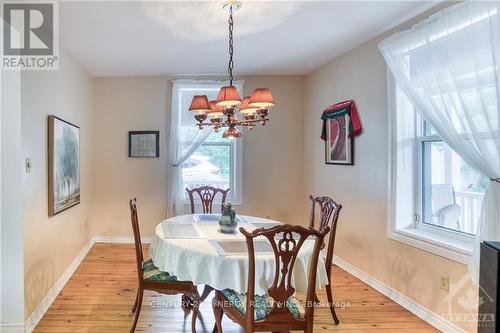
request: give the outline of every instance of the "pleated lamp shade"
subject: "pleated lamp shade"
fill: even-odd
[[[245,115],[247,115],[252,114],[256,112],[258,108],[254,107],[251,107],[249,104],[250,100],[250,96],[245,96],[247,97],[244,97],[239,107],[241,113]]]
[[[211,109],[209,101],[206,95],[198,95],[194,96],[190,105],[189,110],[191,112],[206,113],[210,111]]]
[[[216,104],[216,101],[213,100],[209,102],[211,107],[211,110],[207,112],[207,115],[210,117],[216,118],[224,116],[223,115],[223,107]]]
[[[225,107],[226,108],[236,106],[240,104],[241,102],[241,98],[235,86],[225,86],[220,89],[220,90],[216,100],[216,104],[219,106]]]
[[[272,95],[271,90],[266,88],[258,88],[253,91],[253,92],[250,98],[249,104],[251,107],[262,108],[269,108],[275,105],[274,99]]]

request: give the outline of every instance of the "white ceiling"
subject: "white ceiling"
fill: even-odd
[[[74,56],[92,76],[156,75],[218,75],[227,73],[227,12],[221,8],[221,1],[178,1],[69,1],[60,3],[60,41],[62,46]],[[418,1],[411,1],[243,1],[243,7],[235,13],[235,74],[306,74],[342,54],[379,34],[435,5],[437,1]]]

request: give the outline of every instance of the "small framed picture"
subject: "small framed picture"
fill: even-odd
[[[128,131],[128,138],[129,143],[128,156],[131,157],[139,157],[143,158],[152,157],[160,157],[159,146],[159,131]]]
[[[334,164],[353,165],[353,145],[352,138],[349,138],[349,132],[348,128],[349,120],[349,114],[334,118],[326,119],[325,160],[325,164]]]

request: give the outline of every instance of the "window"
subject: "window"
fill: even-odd
[[[419,196],[420,202],[418,206],[420,219],[424,224],[435,226],[473,235],[476,235],[482,200],[489,180],[467,164],[442,140],[428,124],[421,122],[426,134],[418,138],[419,145],[420,173],[419,171],[420,187]]]
[[[222,131],[219,133],[212,133],[196,151],[192,154],[190,158],[181,164],[184,188],[190,188],[209,185],[215,187],[225,189],[230,188],[235,189],[235,161],[234,156],[236,140],[223,139],[221,135]]]
[[[472,247],[476,245],[475,238],[484,192],[489,181],[470,166],[480,167],[482,171],[494,176],[495,167],[498,163],[498,78],[495,57],[497,23],[495,19],[499,9],[487,2],[467,2],[439,12],[405,32],[385,39],[379,46],[388,66],[397,77],[398,82],[409,94],[410,101],[396,84],[389,73],[388,83],[389,103],[391,122],[391,196],[389,211],[389,237],[464,263],[470,263]],[[418,117],[422,114],[436,126],[436,131],[427,123]],[[460,151],[464,161],[453,150]],[[491,225],[487,224],[484,229],[491,229]],[[488,216],[488,223],[495,219]],[[419,105],[423,110],[414,110]]]
[[[470,166],[453,151],[427,122],[422,119],[402,90],[398,87],[390,73],[388,73],[389,103],[391,118],[390,166],[391,194],[389,214],[389,237],[457,261],[467,263],[472,247],[473,236],[476,232],[484,193],[489,180]]]
[[[181,165],[183,188],[190,188],[202,186],[211,186],[224,189],[231,188],[227,200],[234,204],[241,204],[242,181],[241,170],[242,153],[241,140],[237,139],[226,139],[222,138],[223,131],[216,132],[212,131],[205,140]],[[173,90],[173,106],[178,110],[179,138],[179,148],[185,150],[189,141],[200,132],[193,114],[187,111],[193,95],[207,95],[210,101],[216,99],[219,89],[225,83],[210,81],[185,81],[176,81]],[[242,92],[242,81],[234,83]],[[184,191],[186,203],[188,200],[188,194]]]

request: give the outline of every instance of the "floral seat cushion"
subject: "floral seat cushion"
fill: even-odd
[[[177,281],[177,277],[168,273],[169,272],[163,272],[158,269],[153,263],[152,259],[148,259],[150,260],[145,261],[142,266],[143,268],[143,276],[144,280],[155,281]]]
[[[254,302],[254,308],[255,312],[254,317],[255,320],[260,320],[264,319],[269,314],[273,307],[273,299],[268,295],[258,296],[260,295],[255,295]],[[221,291],[224,296],[242,315],[246,315],[246,294],[240,294],[231,289],[225,289]],[[291,296],[287,301],[287,307],[295,318],[304,318],[305,311],[303,307],[295,296]]]

